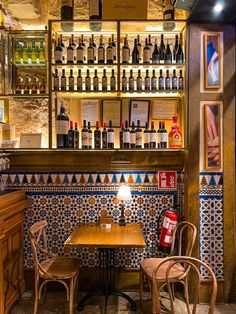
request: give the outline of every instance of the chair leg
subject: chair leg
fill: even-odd
[[[35,278],[35,295],[34,310],[34,314],[37,314],[38,305],[39,297],[39,278]]]
[[[188,285],[187,278],[185,278],[183,283],[184,285],[184,295],[187,309],[188,313],[189,314],[191,314],[191,312],[189,304],[189,300]]]
[[[69,304],[69,314],[73,314],[73,304],[74,296],[75,280],[77,279],[73,278],[70,281],[70,289]]]
[[[161,314],[161,310],[160,295],[160,290],[162,286],[162,285],[157,283],[157,282],[152,283],[152,287],[151,291],[152,297],[152,314]]]
[[[144,276],[142,268],[140,266],[139,279],[140,295],[140,305],[142,309],[143,299],[143,276]]]

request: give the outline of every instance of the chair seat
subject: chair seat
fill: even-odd
[[[154,270],[157,266],[161,262],[165,259],[163,258],[148,258],[141,261],[141,266],[144,272],[149,280],[152,280],[152,275]],[[180,264],[175,264],[171,269],[169,276],[170,279],[178,278],[182,276],[184,274],[185,270]],[[170,264],[170,262],[166,262],[168,263],[164,263],[159,269],[157,273],[156,279],[159,280],[165,280],[166,278],[166,272]]]
[[[79,267],[78,260],[77,258],[63,257],[54,257],[56,258],[49,259],[42,262],[41,265],[44,269],[47,272],[54,277],[58,279],[64,279],[68,278],[68,279],[73,277],[79,273]],[[45,278],[48,276],[46,275],[41,272],[40,271],[40,275]]]

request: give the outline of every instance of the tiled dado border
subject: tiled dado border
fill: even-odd
[[[200,175],[200,196],[200,258],[205,262],[211,266],[218,279],[224,278],[224,251],[223,246],[224,244],[223,237],[223,173],[222,172],[201,172]],[[202,274],[205,278],[208,275],[203,272]]]

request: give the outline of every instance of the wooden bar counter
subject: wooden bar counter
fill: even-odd
[[[28,207],[29,201],[26,197],[24,191],[2,191],[0,194],[0,314],[8,314],[14,302],[19,298],[20,294],[24,291],[25,285],[23,265],[23,231],[24,209]]]

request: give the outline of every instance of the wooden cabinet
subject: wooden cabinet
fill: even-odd
[[[29,201],[26,197],[24,191],[17,191],[7,192],[0,192],[0,314],[8,314],[12,305],[19,297],[24,290],[25,286],[23,263],[23,228],[24,210],[29,205]]]

